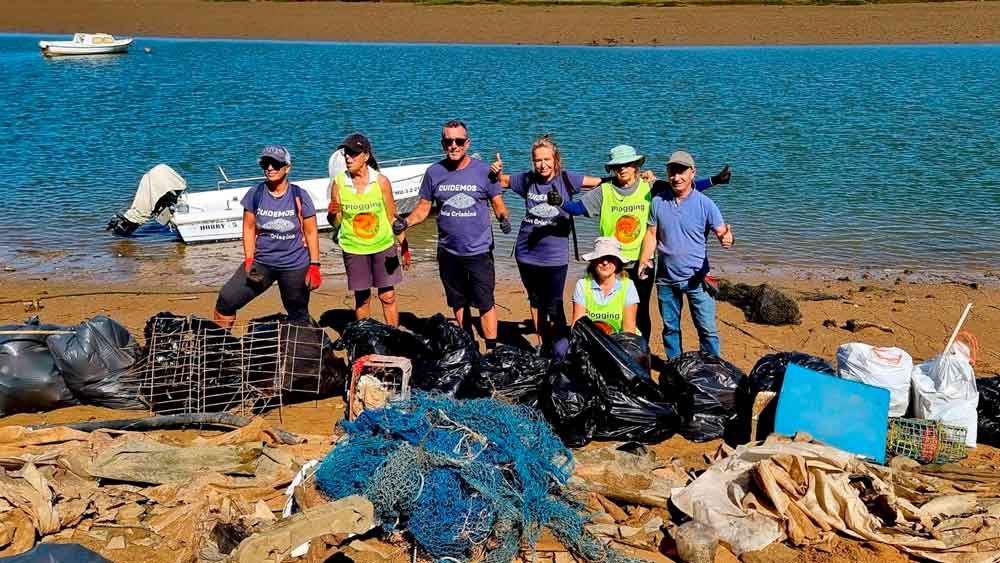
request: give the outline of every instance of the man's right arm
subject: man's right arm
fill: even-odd
[[[641,247],[638,268],[640,278],[645,279],[649,274],[649,270],[653,270],[652,257],[656,248],[657,228],[655,224],[648,224]]]
[[[407,228],[421,223],[427,218],[431,209],[431,201],[426,199],[421,198],[413,210],[406,219],[400,219],[405,223]]]

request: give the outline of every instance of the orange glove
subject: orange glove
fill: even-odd
[[[316,290],[321,286],[322,280],[320,269],[320,265],[317,263],[311,263],[305,276],[305,282],[307,287],[311,290]]]

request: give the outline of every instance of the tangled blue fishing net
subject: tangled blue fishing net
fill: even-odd
[[[315,475],[317,487],[331,499],[361,494],[371,501],[384,528],[405,528],[426,552],[437,559],[483,560],[489,563],[509,563],[517,553],[523,540],[532,547],[547,526],[568,549],[585,560],[624,563],[634,561],[605,546],[583,529],[585,520],[566,483],[573,472],[572,455],[534,408],[488,399],[462,401],[432,394],[415,394],[410,401],[392,403],[390,407],[365,411],[355,421],[342,423],[347,434],[324,459]]]

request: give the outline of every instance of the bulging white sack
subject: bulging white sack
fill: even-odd
[[[967,428],[966,441],[967,445],[973,448],[976,444],[978,419],[977,414],[979,395],[975,380],[974,370],[971,364],[969,347],[961,342],[956,341],[947,353],[935,357],[914,367],[912,381],[914,414],[918,418],[941,421],[942,423]]]
[[[890,391],[889,417],[905,416],[910,400],[910,391],[913,368],[912,358],[905,350],[893,347],[876,347],[861,343],[848,343],[839,347],[837,352],[838,374],[841,378],[856,381],[886,389]]]

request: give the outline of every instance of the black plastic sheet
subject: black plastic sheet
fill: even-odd
[[[981,444],[985,444],[996,447],[1000,447],[1000,374],[995,376],[977,379],[976,383],[979,393],[979,400],[977,409],[978,419],[977,442]]]
[[[494,350],[482,356],[479,363],[479,376],[468,379],[459,391],[460,398],[470,398],[493,397],[538,408],[538,398],[539,386],[543,385],[551,363],[550,359],[539,356],[530,351],[508,345],[500,345]]]
[[[46,334],[30,333],[40,331],[69,330],[65,327],[53,325],[30,324],[0,326],[0,332],[24,331],[17,334],[0,334],[0,417],[21,412],[40,412],[79,404],[66,384],[48,347]]]
[[[818,372],[836,375],[834,368],[824,359],[799,352],[779,352],[761,357],[747,377],[743,379],[737,389],[737,402],[738,416],[726,433],[726,441],[732,444],[746,443],[750,438],[752,407],[758,393],[765,391],[780,392],[786,368],[790,362]],[[764,436],[773,432],[777,403],[776,398],[758,417],[758,436]]]
[[[649,343],[642,337],[635,334],[624,332],[619,332],[611,335],[612,340],[619,344],[635,361],[641,367],[648,372],[651,368]]]
[[[139,400],[136,385],[130,381],[130,371],[141,356],[140,347],[127,328],[107,316],[97,316],[73,328],[72,334],[55,334],[47,337],[47,343],[57,366],[71,392],[81,403],[116,409],[141,409],[145,406]]]
[[[571,377],[565,371],[566,364],[553,364],[547,376],[547,384],[540,389],[539,403],[542,411],[556,432],[568,447],[582,447],[593,439],[602,408],[595,381],[587,377],[580,377],[578,373]]]
[[[660,374],[659,384],[664,396],[675,401],[679,406],[686,424],[679,432],[687,439],[698,442],[707,441],[723,437],[725,428],[737,414],[737,403],[736,396],[738,385],[746,376],[739,368],[721,358],[698,351],[684,353],[667,362]]]

